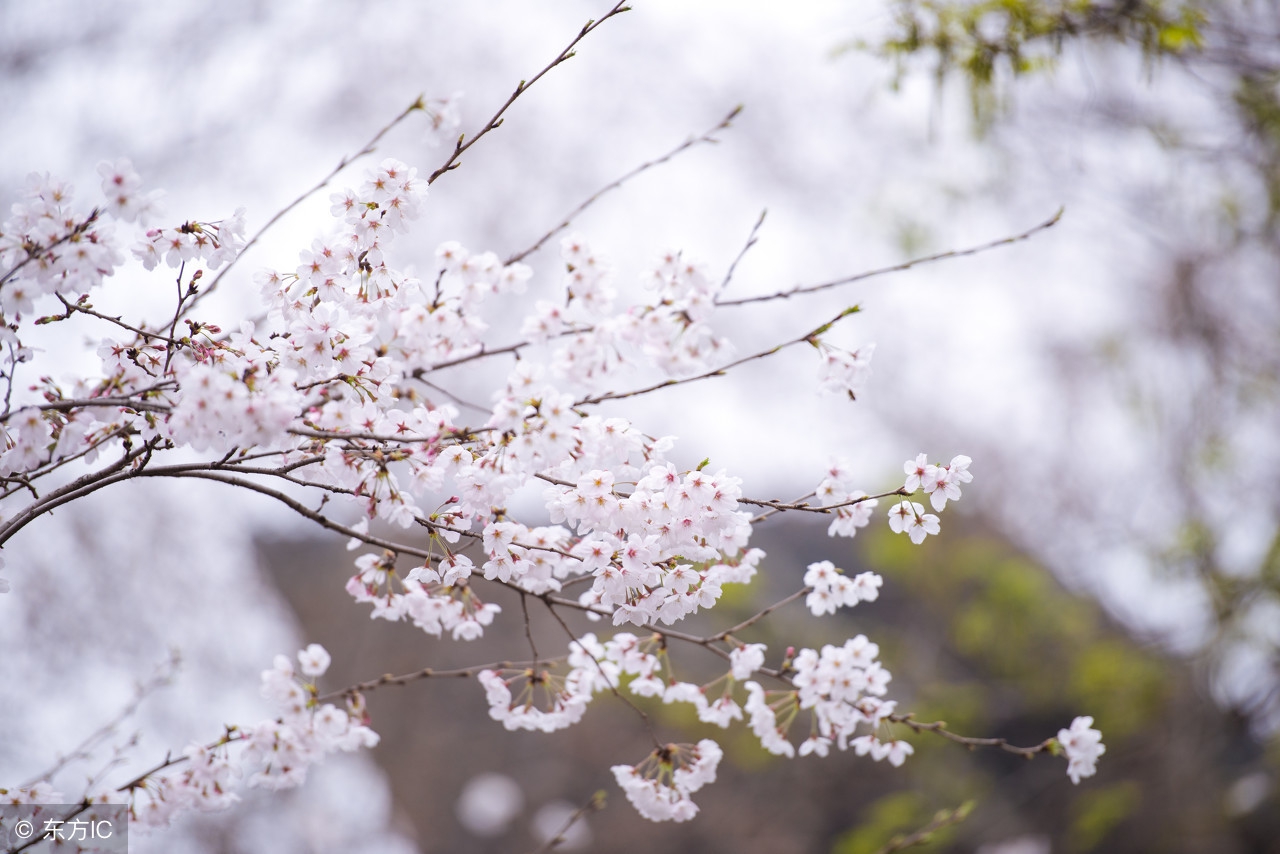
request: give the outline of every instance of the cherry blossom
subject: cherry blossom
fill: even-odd
[[[840,607],[852,607],[863,601],[875,601],[884,580],[874,572],[864,572],[851,579],[829,561],[822,561],[809,565],[804,578],[805,585],[813,590],[806,596],[806,604],[815,616],[833,613]]]
[[[558,731],[579,722],[598,693],[690,704],[700,720],[726,729],[743,724],[773,755],[825,757],[833,746],[901,766],[914,748],[888,731],[906,719],[887,696],[892,676],[866,636],[786,653],[778,667],[766,666],[766,644],[748,641],[755,622],[799,597],[814,617],[876,601],[885,580],[870,570],[851,577],[825,559],[805,568],[802,590],[731,628],[704,638],[670,627],[717,607],[728,585],[747,585],[765,567],[766,553],[751,546],[755,525],[777,512],[800,510],[830,515],[829,535],[851,537],[872,522],[877,503],[837,457],[812,493],[793,503],[750,499],[740,478],[707,462],[690,468],[675,441],[600,405],[727,372],[737,364],[807,341],[821,352],[821,390],[854,397],[869,378],[873,344],[846,351],[822,339],[832,322],[789,343],[734,361],[735,345],[720,332],[724,278],[683,250],[667,250],[640,274],[643,292],[583,233],[561,237],[558,260],[536,267],[449,240],[439,244],[421,279],[397,266],[398,245],[425,209],[430,178],[396,158],[384,158],[330,197],[331,227],[279,267],[252,276],[262,311],[226,330],[204,318],[200,301],[249,245],[244,208],[222,219],[177,219],[157,227],[159,191],[147,192],[127,158],[101,164],[103,202],[77,207],[70,184],[34,173],[0,229],[0,373],[8,388],[0,421],[0,474],[11,486],[0,498],[0,543],[61,503],[59,489],[39,491],[33,482],[90,491],[136,474],[201,477],[267,495],[347,539],[356,556],[346,592],[376,619],[408,622],[431,636],[474,641],[502,614],[490,593],[500,589],[552,614],[570,637],[558,658],[540,658],[529,631],[529,659],[467,669],[484,692],[490,716],[507,730]],[[282,790],[303,783],[310,767],[329,754],[376,745],[361,686],[325,695],[317,686],[333,658],[313,643],[261,673],[261,695],[271,711],[257,724],[229,726],[215,741],[191,744],[122,793],[138,826],[161,827],[185,811],[223,810],[237,800],[236,785]],[[690,796],[714,780],[722,749],[709,739],[659,747],[638,764],[611,768],[630,803],[651,821],[687,821],[699,811]],[[132,262],[179,285],[171,322],[150,328],[97,312],[89,299],[127,261],[116,228],[133,234]],[[103,325],[93,372],[66,382],[19,376],[36,352],[22,341],[33,325],[60,322],[80,313]],[[936,466],[923,453],[904,465],[904,487],[878,497],[925,494],[939,513],[973,480],[967,455]],[[1073,782],[1092,774],[1104,749],[1089,717],[1058,733]],[[908,497],[889,509],[889,528],[916,543],[939,533],[939,518]],[[456,96],[414,103],[430,122],[429,136],[460,148]],[[679,679],[673,656],[695,652],[718,654],[719,676],[704,685]],[[14,803],[63,797],[41,782],[0,792]],[[617,631],[577,633],[560,614],[572,610]],[[505,340],[490,329],[495,315],[515,312],[519,337]],[[808,720],[808,737],[792,742],[795,719]]]
[[[913,543],[918,544],[922,542],[928,534],[938,534],[940,530],[938,516],[931,514],[926,514],[922,505],[918,503],[904,500],[890,510],[889,517],[889,523],[892,530],[896,533],[907,533]]]
[[[1100,731],[1092,728],[1093,718],[1089,716],[1081,716],[1075,718],[1069,728],[1060,730],[1057,736],[1057,740],[1068,759],[1068,775],[1074,784],[1078,784],[1082,778],[1093,776],[1096,772],[1096,761],[1107,751],[1101,740],[1102,736]]]
[[[696,745],[682,745],[670,744],[657,749],[638,765],[616,765],[611,768],[616,780],[630,802],[642,816],[653,821],[686,821],[694,817],[698,811],[690,796],[705,785],[715,781],[717,768],[723,753],[718,744],[710,739],[703,739]]]

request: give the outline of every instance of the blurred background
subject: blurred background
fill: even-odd
[[[307,786],[134,843],[141,851],[522,851],[603,787],[611,804],[575,827],[577,850],[869,852],[970,799],[973,815],[934,841],[931,850],[1004,854],[1085,851],[1280,851],[1280,409],[1276,402],[1280,357],[1280,10],[1259,2],[813,2],[798,4],[640,0],[518,100],[505,122],[432,187],[423,221],[396,249],[401,267],[425,266],[442,240],[505,255],[528,246],[591,192],[745,105],[734,126],[599,203],[575,224],[613,264],[624,296],[659,252],[675,247],[723,272],[767,208],[760,237],[731,283],[741,297],[821,281],[1020,233],[1066,208],[1061,223],[1019,244],[765,307],[725,309],[718,323],[743,354],[796,335],[854,302],[864,307],[832,340],[877,346],[872,379],[857,402],[818,397],[815,354],[796,351],[617,410],[654,435],[677,434],[679,462],[729,468],[753,497],[791,498],[814,487],[832,455],[845,456],[872,492],[898,485],[902,459],[970,454],[976,478],[936,539],[916,549],[877,524],[849,542],[790,516],[760,526],[765,577],[723,608],[744,613],[795,587],[813,559],[885,574],[881,601],[815,624],[793,606],[745,640],[812,646],[864,632],[881,644],[899,705],[963,731],[1033,744],[1081,714],[1093,714],[1109,745],[1097,777],[1073,788],[1057,759],[1022,760],[911,736],[917,754],[900,770],[852,756],[774,762],[744,733],[728,737],[720,782],[700,793],[701,816],[688,826],[649,826],[626,805],[606,769],[646,752],[626,709],[601,699],[577,728],[550,736],[507,733],[489,720],[475,684],[422,682],[369,698],[380,748],[317,768]],[[461,93],[462,129],[470,133],[608,3],[224,1],[216,5],[66,2],[0,4],[0,203],[12,203],[27,171],[53,171],[93,197],[98,160],[130,156],[149,188],[164,187],[169,219],[220,219],[245,204],[252,232],[417,97]],[[342,591],[353,556],[276,507],[212,489],[125,484],[41,521],[4,549],[11,592],[0,609],[0,782],[35,775],[118,711],[175,648],[184,664],[113,740],[144,733],[119,761],[140,766],[235,722],[264,717],[256,679],[273,654],[318,641],[333,651],[332,687],[383,673],[492,660],[512,645],[500,632],[465,647],[369,619]],[[329,224],[325,193],[279,223],[208,306],[210,319],[232,328],[253,304],[255,268],[286,268]],[[94,305],[146,316],[163,311],[170,283],[130,268]],[[410,121],[378,147],[427,173],[447,157]],[[94,369],[93,348],[64,338],[45,342],[46,357],[66,373]],[[59,775],[64,793],[114,761],[109,749]],[[669,709],[653,710],[679,741],[712,734]],[[532,256],[535,291],[559,280],[554,248]],[[483,384],[453,391],[487,402]]]

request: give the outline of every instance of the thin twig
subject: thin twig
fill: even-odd
[[[539,656],[535,642],[533,638],[531,623],[528,610],[527,599],[529,594],[522,590],[520,593],[520,600],[526,635],[532,655],[533,662],[532,668],[536,670],[538,666]]]
[[[120,792],[132,790],[145,785],[147,779],[156,773],[169,767],[188,761],[189,757],[185,754],[174,756],[170,753],[165,759],[127,782],[114,789]],[[205,746],[206,749],[211,750],[248,738],[247,734],[236,732],[233,728],[229,728],[226,734],[214,742]]]
[[[488,415],[492,415],[492,408],[487,408],[461,398],[448,390],[425,379],[425,377],[415,374],[414,379],[431,389],[445,396],[457,404]]]
[[[972,749],[978,747],[997,747],[1005,751],[1028,758],[1043,752],[1050,752],[1057,740],[1051,737],[1032,747],[1020,747],[1012,744],[1003,738],[991,738],[969,737],[957,734],[948,729],[945,721],[937,721],[929,723],[922,723],[915,720],[912,713],[890,715],[887,720],[905,725],[917,733],[929,732],[956,743],[964,745]]]
[[[194,470],[177,467],[167,467],[140,471],[134,476],[157,477],[186,477],[210,480],[245,489],[273,498],[303,516],[317,523],[322,527],[380,548],[428,560],[432,556],[429,551],[402,543],[398,543],[356,530],[336,522],[279,491],[250,480],[218,471]]]
[[[125,426],[120,426],[88,444],[77,453],[50,461],[32,470],[0,478],[0,483],[17,485],[0,491],[0,500],[20,491],[27,490],[32,493],[34,500],[39,500],[40,496],[32,484],[40,478],[62,467],[99,451],[105,444],[130,433],[132,428]]]
[[[113,733],[126,720],[133,715],[148,696],[160,688],[170,684],[180,662],[176,652],[171,652],[169,658],[157,668],[156,672],[147,682],[137,685],[133,697],[121,710],[118,714],[87,737],[78,745],[55,762],[51,767],[22,785],[22,788],[29,788],[42,780],[49,780],[59,771],[74,761],[88,758],[99,743]]]
[[[167,336],[163,334],[149,331],[142,328],[133,326],[125,322],[119,317],[115,317],[104,314],[84,305],[67,300],[65,296],[59,293],[55,295],[67,310],[67,314],[63,315],[63,319],[69,317],[72,312],[82,313],[111,323],[133,333],[142,339],[152,339],[165,342],[171,347],[182,347],[181,343],[173,338],[172,333]]]
[[[724,292],[731,282],[734,273],[738,265],[748,252],[757,242],[757,235],[765,220],[767,213],[767,209],[761,211],[760,215],[750,231],[747,241],[729,267],[720,287],[720,293]]]
[[[650,716],[628,698],[622,694],[614,679],[610,678],[600,662],[590,650],[580,643],[579,647],[590,657],[614,696],[630,708],[640,717],[656,747],[660,749],[662,745],[654,730]],[[577,636],[570,628],[554,607],[549,597],[545,596],[540,597],[549,612],[568,636],[571,642],[577,640]]]
[[[736,625],[712,636],[708,640],[714,641],[719,640],[724,640],[750,627],[774,611],[812,592],[814,588],[804,587],[768,606]]]
[[[574,407],[599,403],[608,400],[624,399],[649,393],[668,387],[724,375],[727,371],[753,360],[766,358],[794,345],[812,341],[824,333],[837,322],[859,311],[857,305],[844,310],[829,321],[796,338],[741,358],[713,370],[686,378],[674,378],[643,388],[626,392],[608,392],[592,397],[584,398],[574,403]]]
[[[888,844],[878,850],[875,854],[890,854],[930,842],[934,833],[945,828],[962,822],[967,818],[977,802],[969,801],[952,810],[942,810],[936,813],[932,820],[922,828],[906,836],[896,836],[890,840]]]
[[[339,690],[316,696],[316,702],[322,702],[356,694],[368,693],[384,686],[402,686],[428,678],[471,678],[484,670],[523,669],[531,663],[506,661],[501,661],[449,670],[439,670],[429,667],[401,675],[385,674],[377,678],[355,683]]]
[[[542,236],[531,246],[510,256],[505,263],[509,265],[517,262],[540,249],[543,245],[557,234],[569,227],[576,218],[602,197],[651,168],[664,164],[680,154],[701,143],[718,143],[714,136],[716,132],[727,129],[742,110],[742,106],[738,105],[716,125],[699,136],[689,138],[678,146],[659,157],[641,164],[612,182],[599,189],[565,216],[560,223]]]
[[[460,156],[491,131],[501,126],[505,112],[520,96],[551,70],[575,55],[574,49],[583,39],[606,21],[630,9],[626,4],[629,0],[621,0],[598,20],[588,21],[573,40],[545,67],[529,80],[521,80],[514,91],[477,134],[464,142],[464,136],[459,138],[452,153],[446,162],[431,174],[427,180],[428,184],[434,183],[441,176],[458,167]]]
[[[896,496],[908,496],[912,494],[903,487],[880,494],[862,496],[834,504],[813,506],[803,502],[789,503],[776,500],[759,500],[747,498],[738,498],[739,503],[762,507],[767,507],[779,512],[793,510],[825,514],[841,508],[857,505],[867,501]]]
[[[593,794],[586,804],[576,810],[557,831],[540,846],[531,853],[534,854],[547,854],[559,845],[566,841],[565,834],[579,821],[590,813],[602,810],[606,804],[606,794],[602,789]]]
[[[1024,241],[1032,236],[1057,224],[1063,215],[1065,208],[1060,208],[1052,217],[1019,234],[961,250],[952,250],[918,258],[896,265],[865,272],[823,283],[809,286],[797,285],[787,290],[765,295],[728,300],[716,300],[716,306],[732,306],[763,302],[822,291],[890,273],[904,271],[919,265],[977,254],[1002,246]]]

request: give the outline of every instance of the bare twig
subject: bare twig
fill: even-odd
[[[24,408],[33,408],[44,411],[67,411],[87,409],[97,407],[129,409],[140,411],[169,412],[171,407],[167,405],[155,403],[131,397],[102,397],[98,398],[70,399],[57,400]],[[0,417],[0,423],[6,422],[11,415]]]
[[[659,157],[644,163],[596,191],[562,219],[560,223],[542,236],[531,246],[509,257],[505,263],[510,264],[520,261],[536,251],[557,234],[568,228],[577,217],[601,198],[647,170],[666,163],[680,154],[701,143],[718,143],[713,134],[730,127],[732,122],[743,109],[739,104],[716,125],[699,136],[689,138],[678,146]]]
[[[521,608],[524,622],[526,637],[529,644],[533,660],[532,668],[536,669],[538,665],[539,655],[532,633],[531,621],[529,616],[527,600],[529,595],[526,591],[521,591],[520,596]]]
[[[499,661],[462,668],[446,670],[439,670],[429,667],[401,675],[385,674],[377,678],[355,683],[339,690],[317,696],[315,701],[320,702],[370,692],[384,686],[403,686],[413,682],[431,678],[470,678],[485,670],[523,669],[533,664],[525,662]]]
[[[602,810],[606,804],[606,794],[603,790],[599,790],[592,795],[586,804],[576,810],[556,832],[544,843],[532,852],[532,854],[545,854],[566,841],[565,834],[579,821],[590,813]]]
[[[599,661],[592,652],[583,645],[578,646],[590,657],[612,693],[616,698],[629,707],[639,716],[655,746],[660,749],[662,745],[658,739],[654,730],[650,716],[628,698],[622,694],[615,680],[610,678]],[[569,627],[559,613],[555,609],[549,596],[542,595],[541,598],[548,611],[561,627],[571,641],[577,640],[577,636]]]
[[[142,339],[162,341],[172,347],[180,347],[182,343],[172,338],[172,329],[170,335],[166,335],[146,330],[142,328],[133,326],[125,322],[119,317],[115,317],[104,314],[84,305],[69,301],[63,294],[55,294],[67,311],[63,318],[69,317],[72,312],[80,313],[104,320],[135,334]]]
[[[978,747],[997,747],[1005,751],[1028,758],[1043,752],[1050,752],[1057,740],[1051,737],[1032,747],[1020,747],[1012,744],[1003,738],[983,738],[962,736],[949,730],[946,723],[942,721],[924,723],[916,721],[911,713],[890,715],[887,719],[893,722],[902,724],[918,733],[927,732],[935,734],[947,740],[964,745],[972,749]]]
[[[1065,209],[1061,207],[1052,217],[1019,234],[960,250],[952,250],[918,258],[900,264],[873,270],[815,285],[805,286],[797,285],[787,290],[765,295],[727,300],[716,300],[716,306],[732,306],[763,302],[822,291],[890,273],[904,271],[920,265],[948,259],[970,256],[1003,246],[1023,241],[1039,232],[1050,228],[1059,222]]]
[[[875,854],[890,854],[930,842],[934,833],[947,827],[961,823],[967,818],[977,802],[969,801],[952,810],[942,810],[936,813],[932,820],[922,828],[906,836],[896,836],[886,845],[878,850]]]
[[[755,614],[734,626],[708,638],[709,641],[724,640],[750,627],[774,611],[812,592],[813,588],[809,587],[803,587],[780,600],[762,609]]]
[[[798,502],[788,503],[775,500],[760,500],[745,498],[738,498],[739,503],[770,508],[775,511],[782,512],[794,510],[826,514],[841,508],[852,506],[871,500],[896,496],[907,496],[913,494],[902,487],[895,490],[875,495],[867,495],[830,505],[824,505],[812,506],[802,501]]]
[[[753,360],[765,358],[794,345],[812,341],[824,333],[837,322],[859,311],[857,305],[844,310],[829,321],[796,338],[736,360],[711,371],[685,378],[674,378],[643,388],[626,392],[609,392],[579,400],[573,405],[578,406],[594,404],[609,400],[623,399],[642,395],[668,387],[724,375],[727,371]]]
[[[133,697],[116,716],[92,733],[68,753],[57,760],[53,766],[23,784],[22,788],[29,788],[42,780],[49,780],[59,771],[72,762],[88,758],[97,745],[116,731],[121,724],[135,713],[145,699],[160,688],[170,684],[181,661],[175,651],[171,652],[169,658],[158,667],[155,673],[149,680],[136,686]]]
[[[630,9],[626,4],[629,0],[621,0],[598,20],[588,21],[573,40],[546,66],[528,81],[522,80],[504,103],[476,135],[465,141],[463,136],[459,138],[452,153],[445,163],[433,172],[427,180],[428,184],[434,183],[438,178],[459,166],[459,158],[477,142],[490,132],[501,126],[505,112],[520,96],[551,70],[575,55],[575,48],[583,39],[606,21]]]
[[[749,233],[748,240],[730,265],[722,282],[720,292],[722,293],[728,288],[737,267],[748,251],[756,244],[758,233],[763,224],[767,214],[767,210],[762,210],[757,220]]]
[[[429,551],[407,544],[390,541],[340,524],[302,504],[284,493],[248,479],[219,471],[171,466],[161,468],[138,471],[134,476],[157,477],[184,477],[210,480],[245,489],[270,497],[285,505],[297,513],[327,529],[364,542],[373,546],[427,560],[432,556]]]

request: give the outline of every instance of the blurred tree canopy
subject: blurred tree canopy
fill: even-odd
[[[1093,407],[1110,400],[1146,449],[1134,471],[1150,473],[1135,490],[1160,492],[1165,515],[1155,531],[1134,521],[1116,537],[1140,543],[1148,564],[1169,578],[1198,583],[1214,628],[1204,645],[1218,698],[1244,711],[1264,732],[1280,732],[1280,480],[1265,474],[1280,463],[1280,152],[1280,5],[1249,0],[895,0],[891,32],[878,43],[858,45],[892,59],[900,77],[921,66],[930,69],[939,88],[961,81],[970,95],[976,127],[993,146],[1000,134],[1048,138],[1089,134],[1100,147],[1143,133],[1153,140],[1158,169],[1135,170],[1104,191],[1125,212],[1115,229],[1145,235],[1155,262],[1113,270],[1108,286],[1128,293],[1128,314],[1109,337],[1068,343],[1057,352],[1060,370],[1087,389],[1082,397]],[[1067,513],[1086,529],[1114,528],[1121,507],[1081,494]],[[1019,122],[1017,96],[1055,109],[1035,112],[1039,124]],[[1078,86],[1053,86],[1070,57]],[[1090,417],[1078,409],[1061,414],[1074,422]]]
[[[957,72],[968,80],[976,115],[985,118],[994,104],[991,95],[1004,76],[1016,76],[1051,69],[1066,46],[1083,38],[1137,46],[1151,59],[1203,49],[1207,4],[1201,0],[1171,3],[1160,0],[1120,0],[1113,2],[1082,0],[897,0],[894,4],[895,34],[876,47],[880,53],[895,61],[901,76],[909,60],[926,54],[934,60],[934,73],[940,82]]]

